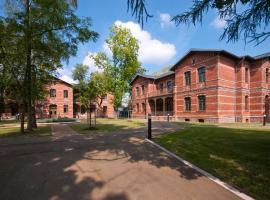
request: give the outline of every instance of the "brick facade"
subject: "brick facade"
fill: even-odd
[[[115,114],[113,106],[113,95],[109,93],[107,94],[106,94],[102,100],[102,103],[101,100],[100,100],[92,105],[92,111],[93,113],[95,109],[96,111],[96,115],[97,117],[108,118],[114,118],[115,116]],[[75,102],[74,105],[74,117],[81,119],[87,119],[87,114],[86,109],[82,106],[81,106],[79,102]]]
[[[184,56],[172,67],[170,72],[157,77],[141,75],[137,75],[132,82],[132,95],[133,117],[145,117],[147,113],[151,113],[155,118],[160,119],[167,118],[168,115],[177,120],[184,121],[230,122],[261,122],[265,113],[269,120],[269,103],[268,97],[270,94],[269,78],[270,66],[270,53],[255,57],[246,56],[240,57],[223,50],[191,50]],[[173,87],[168,89],[168,81],[172,81]],[[163,82],[163,89],[159,86]]]
[[[63,81],[59,79],[55,79],[54,81],[51,81],[51,85],[50,83],[46,88],[47,93],[48,91],[47,97],[43,100],[37,103],[36,109],[37,117],[40,118],[73,118],[73,90],[72,85]],[[52,90],[56,91],[54,96],[53,93],[54,93]]]

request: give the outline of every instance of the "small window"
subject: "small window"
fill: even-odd
[[[247,68],[245,68],[245,82],[248,83],[249,78],[248,74],[249,76],[249,69]]]
[[[171,81],[167,81],[167,88],[168,92],[172,92],[173,88],[173,82]]]
[[[54,89],[50,89],[50,97],[56,97],[56,90]]]
[[[245,96],[245,111],[248,111],[249,109],[249,101],[248,96]]]
[[[162,91],[163,91],[163,83],[160,83],[159,86],[159,90]]]
[[[194,65],[196,63],[197,59],[196,58],[192,58],[192,62],[190,62]]]
[[[185,111],[191,111],[191,98],[189,97],[185,97]]]
[[[206,109],[206,103],[205,96],[203,95],[199,96],[198,95],[199,107],[199,111],[205,111]]]
[[[192,72],[188,71],[184,73],[185,77],[185,84],[186,86],[190,86],[191,84],[191,73]]]
[[[136,87],[136,95],[139,96],[140,95],[139,88],[140,87]]]
[[[141,111],[139,109],[139,104],[137,102],[136,106],[137,112]]]
[[[142,112],[145,112],[146,110],[146,108],[145,103],[142,103]]]
[[[188,122],[191,120],[187,118],[186,117],[185,121]]]
[[[205,75],[205,69],[206,71],[205,67],[200,67],[198,70],[199,82],[202,83],[200,82],[205,82],[205,78],[206,80]]]
[[[265,74],[266,72],[265,76],[266,74],[265,78],[266,76],[266,83],[270,82],[269,81],[269,69],[267,67]]]
[[[64,98],[68,98],[68,90],[64,90]]]
[[[67,113],[68,111],[68,105],[64,105],[64,113]]]
[[[144,85],[141,86],[142,90],[142,95],[146,94],[145,93],[145,89]]]

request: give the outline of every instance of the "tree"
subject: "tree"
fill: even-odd
[[[227,42],[235,42],[239,40],[242,35],[246,42],[253,42],[257,45],[267,40],[270,36],[269,26],[270,20],[270,5],[269,0],[194,0],[191,8],[187,11],[179,14],[173,17],[172,19],[177,25],[184,24],[192,24],[197,25],[197,23],[202,23],[203,17],[210,10],[217,10],[219,18],[226,21],[227,23],[223,33],[220,38],[221,40],[226,39]],[[128,0],[128,7],[138,20],[142,25],[145,20],[150,16],[147,11],[146,6],[146,0]]]
[[[104,52],[100,52],[96,55],[92,56],[95,62],[96,66],[103,70],[104,74],[107,78],[107,80],[109,91],[113,94],[114,98],[113,100],[114,110],[118,112],[118,109],[121,105],[123,97],[125,93],[130,92],[130,82],[136,73],[143,73],[144,71],[138,59],[138,53],[139,47],[137,39],[131,34],[130,30],[122,27],[114,25],[111,29],[110,35],[106,42],[108,46],[112,53],[112,59],[109,58]]]
[[[61,68],[61,62],[68,60],[70,56],[75,56],[77,51],[77,45],[80,43],[84,43],[93,40],[95,41],[98,36],[96,32],[90,30],[91,22],[90,18],[80,18],[75,15],[71,6],[64,0],[23,0],[7,0],[7,16],[4,20],[7,29],[11,30],[10,34],[16,42],[17,51],[12,51],[17,60],[12,60],[12,63],[16,63],[18,67],[22,68],[20,72],[21,79],[20,82],[23,88],[23,107],[27,106],[27,116],[28,122],[27,127],[28,131],[32,131],[33,121],[33,107],[34,109],[36,99],[33,87],[33,78],[38,78],[35,74],[39,72],[48,75],[53,75],[60,66]],[[25,112],[23,108],[22,117]]]
[[[92,128],[91,118],[91,114],[93,107],[102,105],[103,97],[108,92],[107,87],[107,81],[106,77],[103,73],[99,72],[95,72],[88,75],[88,67],[84,65],[80,64],[76,64],[72,74],[74,80],[76,80],[79,82],[75,87],[76,91],[78,91],[78,95],[79,94],[77,98],[81,104],[81,105],[85,106],[87,110],[87,114],[89,117],[89,128]]]

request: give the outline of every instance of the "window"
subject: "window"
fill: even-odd
[[[142,90],[142,95],[146,94],[145,93],[145,90],[144,85],[141,86]]]
[[[191,84],[191,73],[192,72],[188,71],[184,73],[185,79],[185,84],[186,86],[190,86]]]
[[[266,72],[266,83],[268,83],[269,77],[269,69],[267,67],[265,74]]]
[[[248,96],[245,96],[245,111],[248,111],[249,109],[249,103],[248,100],[249,102]]]
[[[68,111],[68,105],[64,105],[64,113],[67,113]]]
[[[198,70],[199,82],[202,83],[200,82],[205,82],[205,67],[200,67]]]
[[[190,63],[195,64],[197,60],[196,58],[192,58],[192,62]]]
[[[173,88],[173,82],[172,81],[168,81],[167,84],[167,88],[168,92],[172,92]]]
[[[189,97],[185,97],[185,111],[191,111],[191,98]]]
[[[137,112],[139,112],[139,104],[137,102],[136,107]]]
[[[54,89],[50,89],[50,97],[56,97],[56,90]]]
[[[162,93],[163,89],[163,83],[160,83],[159,85],[159,89]]]
[[[205,96],[203,95],[199,96],[198,97],[199,107],[199,111],[205,111],[206,109],[206,103]]]
[[[136,95],[139,96],[140,95],[139,91],[139,87],[136,87]]]
[[[249,72],[248,68],[245,68],[245,82],[248,83],[248,78],[249,80],[248,74],[249,76]]]
[[[64,90],[64,98],[68,98],[68,90]]]
[[[146,110],[146,108],[145,103],[142,103],[142,111],[145,112]]]

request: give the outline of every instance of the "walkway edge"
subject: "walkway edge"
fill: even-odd
[[[205,176],[219,185],[233,193],[239,197],[245,200],[255,200],[255,199],[249,196],[244,193],[241,192],[235,188],[226,183],[222,181],[216,177],[205,171],[187,161],[180,157],[163,147],[153,141],[146,138],[145,140],[161,150],[165,152],[169,155],[173,157],[179,161],[190,167],[195,170],[199,172]]]

